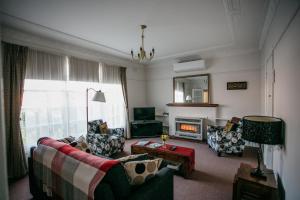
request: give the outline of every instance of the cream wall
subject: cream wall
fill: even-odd
[[[7,179],[6,159],[6,143],[4,125],[3,101],[3,95],[4,97],[3,90],[3,82],[2,63],[2,49],[0,46],[0,161],[1,159],[0,166],[0,199],[3,200],[4,200],[8,199],[8,187],[7,183],[8,177]],[[0,40],[1,42],[2,34],[2,29],[0,24]]]
[[[260,114],[261,95],[260,84],[260,60],[258,52],[246,53],[248,54],[230,56],[221,58],[207,59],[208,69],[203,71],[184,73],[175,73],[172,66],[173,62],[162,62],[153,64],[146,68],[146,72],[147,104],[167,111],[170,109],[165,105],[173,101],[173,77],[178,76],[194,74],[200,74],[209,73],[210,77],[211,103],[215,103],[221,105],[217,108],[215,116],[218,118],[230,118],[233,116],[237,116],[241,117],[245,115],[254,114]],[[228,91],[225,84],[230,81],[248,81],[248,89],[244,90]],[[200,108],[196,108],[192,109],[203,113]]]
[[[299,121],[300,117],[300,92],[299,94],[300,76],[300,43],[299,39],[300,31],[300,11],[299,13],[300,1],[280,1],[274,17],[273,22],[269,29],[269,33],[262,49],[262,63],[265,64],[266,60],[273,52],[274,58],[275,79],[274,90],[274,116],[282,118],[285,123],[285,143],[283,148],[275,148],[273,155],[273,169],[278,173],[281,178],[285,192],[285,199],[290,200],[300,199],[300,175],[299,173],[300,159],[299,155],[300,149],[299,143],[300,139],[299,129],[300,131],[300,125]]]
[[[133,120],[133,107],[141,107],[146,106],[146,91],[145,76],[145,72],[144,67],[138,66],[140,67],[135,67],[127,68],[127,80],[128,94],[129,114],[130,120]]]

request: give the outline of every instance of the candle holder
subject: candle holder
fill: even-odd
[[[162,133],[161,138],[163,145],[163,147],[166,147],[166,142],[169,138],[169,135],[165,134],[163,134]]]

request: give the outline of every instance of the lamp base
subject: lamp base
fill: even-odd
[[[251,176],[262,180],[266,181],[267,179],[266,175],[264,175],[263,171],[259,168],[254,168],[253,170],[252,168],[250,175],[251,173]]]

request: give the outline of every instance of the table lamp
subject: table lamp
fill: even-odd
[[[283,144],[284,137],[283,132],[283,121],[279,118],[272,117],[266,116],[246,116],[242,118],[243,125],[243,129],[242,138],[248,141],[257,143],[259,144],[259,148],[257,154],[257,164],[258,162],[257,168],[253,169],[251,172],[252,176],[257,178],[266,180],[266,177],[260,167],[261,160],[262,156],[262,144],[274,145],[278,145]]]
[[[186,98],[186,102],[191,102],[192,98],[191,95],[187,95]]]
[[[92,99],[92,101],[102,102],[106,102],[106,101],[104,93],[100,90],[98,91],[92,88],[87,88],[86,91],[86,109],[87,117],[86,115],[87,119],[87,131],[88,129],[88,104],[89,106],[88,101],[88,92],[91,90],[93,90],[95,93]]]

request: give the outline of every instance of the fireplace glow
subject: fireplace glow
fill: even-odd
[[[180,130],[183,131],[197,133],[198,131],[198,129],[196,125],[189,124],[185,124],[184,123],[180,124]]]

